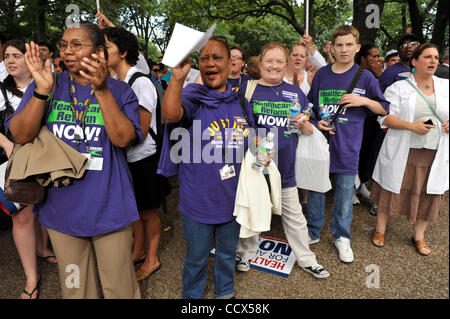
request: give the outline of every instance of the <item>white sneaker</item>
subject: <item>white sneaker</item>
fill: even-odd
[[[344,237],[340,237],[340,238],[334,241],[334,245],[335,245],[339,252],[339,257],[342,262],[347,263],[352,263],[354,260],[354,255],[350,245],[350,239]]]
[[[238,271],[243,272],[248,272],[250,269],[250,260],[240,260],[236,268],[237,268]]]
[[[362,183],[358,192],[358,194],[359,194],[364,198],[368,200],[370,200],[370,196],[371,194],[369,190],[367,188],[365,182],[363,185]]]
[[[311,239],[308,235],[309,241],[308,240],[309,245],[311,245],[316,244],[320,242],[320,237],[316,239]]]
[[[360,203],[360,202],[357,196],[356,197],[356,193],[357,192],[353,191],[352,198],[352,204],[355,205],[359,205]]]
[[[329,272],[323,268],[324,267],[318,264],[315,264],[315,265],[308,267],[301,267],[303,270],[311,274],[317,278],[322,279],[322,278],[326,278],[330,276]]]

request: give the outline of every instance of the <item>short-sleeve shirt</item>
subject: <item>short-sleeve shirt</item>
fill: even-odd
[[[374,114],[366,106],[356,107],[344,108],[337,118],[336,125],[336,134],[330,136],[329,144],[330,154],[330,172],[335,173],[352,175],[357,173],[358,169],[359,156],[364,128],[364,122],[368,114]],[[319,105],[323,104],[331,115],[335,114],[339,106],[339,102],[341,98],[346,92],[359,66],[356,64],[346,72],[339,74],[332,71],[332,65],[330,64],[318,70],[313,80],[310,91],[308,95],[308,100],[314,104],[313,111],[314,120],[320,119],[320,110]],[[355,88],[352,93],[369,98],[380,103],[385,110],[389,112],[389,102],[386,101],[380,89],[378,82],[371,72],[364,70]]]
[[[249,124],[244,115],[239,96],[228,86],[227,91],[223,93],[199,84],[191,84],[183,89],[182,104],[184,111],[184,116],[177,129],[183,130],[182,140],[172,146],[172,150],[181,146],[184,160],[179,164],[178,175],[180,182],[179,209],[182,214],[198,222],[208,224],[219,224],[228,222],[234,219],[233,212],[238,180],[242,161],[248,146]],[[227,164],[234,167],[235,177],[223,180],[219,171]],[[247,112],[252,123],[253,119],[246,103]]]
[[[83,237],[100,235],[119,230],[139,219],[130,173],[126,161],[126,155],[124,150],[112,144],[107,133],[101,110],[97,100],[94,96],[85,117],[86,121],[85,135],[88,141],[91,157],[103,162],[102,170],[87,170],[81,179],[75,180],[68,186],[58,188],[49,186],[46,196],[42,202],[34,206],[34,211],[39,213],[39,221],[44,226],[70,235]],[[75,143],[74,136],[75,123],[73,114],[70,108],[69,85],[69,72],[63,72],[58,78],[51,108],[46,115],[48,129],[55,135],[69,145],[82,153],[87,153],[87,148],[85,142]],[[142,140],[139,120],[138,101],[136,96],[130,87],[124,83],[108,77],[108,86],[120,109],[133,124],[139,141]],[[36,85],[33,81],[28,87],[17,110],[7,121],[7,126],[12,117],[23,110],[33,95]],[[75,83],[78,101],[85,101],[91,90],[91,85],[83,86]]]
[[[158,98],[156,90],[150,79],[142,75],[135,80],[131,87],[136,95],[137,96],[139,105],[143,107],[152,114],[150,128],[157,134],[156,118],[155,113]],[[156,143],[149,133],[143,142],[143,143],[127,148],[127,158],[128,162],[135,162],[152,155],[156,153]],[[135,67],[131,67],[126,76],[125,81],[127,84],[133,74],[140,71]]]
[[[299,87],[283,81],[279,86],[267,86],[258,84],[250,100],[250,104],[256,123],[256,127],[266,128],[266,135],[270,131],[276,130],[275,154],[274,160],[280,173],[282,182],[282,188],[296,187],[295,172],[295,162],[297,139],[297,134],[292,134],[286,137],[284,133],[287,129],[288,122],[288,118],[293,99],[297,97],[302,107],[307,106],[309,102]],[[241,88],[245,93],[246,86]]]
[[[399,80],[398,75],[401,73],[406,72],[410,72],[409,68],[403,64],[399,62],[389,67],[384,71],[380,77],[379,81],[379,85],[382,92],[383,92],[387,89],[386,88],[393,84],[395,82]]]

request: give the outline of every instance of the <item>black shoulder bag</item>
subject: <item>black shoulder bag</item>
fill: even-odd
[[[11,105],[9,100],[7,96],[6,89],[3,83],[1,81],[0,83],[0,87],[2,94],[4,98],[5,104],[4,103],[5,109],[1,111],[0,112],[0,133],[1,133],[6,136],[9,140],[12,140],[11,135],[6,129],[5,124],[7,118],[15,112],[14,108]],[[8,158],[4,149],[0,147],[0,165],[8,161]]]

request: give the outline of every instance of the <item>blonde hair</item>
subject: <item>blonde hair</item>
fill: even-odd
[[[333,31],[332,38],[332,43],[333,45],[337,37],[341,36],[345,36],[350,34],[353,35],[356,41],[356,44],[360,43],[359,42],[359,32],[355,27],[347,25],[342,25]]]
[[[308,54],[308,50],[307,46],[302,43],[298,42],[297,42],[293,44],[290,48],[288,52],[289,56],[297,45],[298,46],[299,46],[304,48],[307,54]]]
[[[263,46],[263,47],[261,50],[260,58],[259,58],[261,62],[263,58],[267,51],[278,48],[279,49],[283,52],[286,58],[286,63],[287,61],[288,55],[288,51],[283,43],[279,42],[272,42]]]

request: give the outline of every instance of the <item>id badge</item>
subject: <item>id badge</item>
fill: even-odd
[[[91,157],[91,155],[86,153],[82,153],[87,159],[88,157],[88,165],[86,169],[89,170],[91,170],[102,171],[103,165],[103,158],[101,157]]]
[[[224,180],[229,179],[236,176],[236,171],[235,173],[234,165],[229,166],[231,165],[226,164],[223,168],[219,170],[220,172],[221,179]]]

